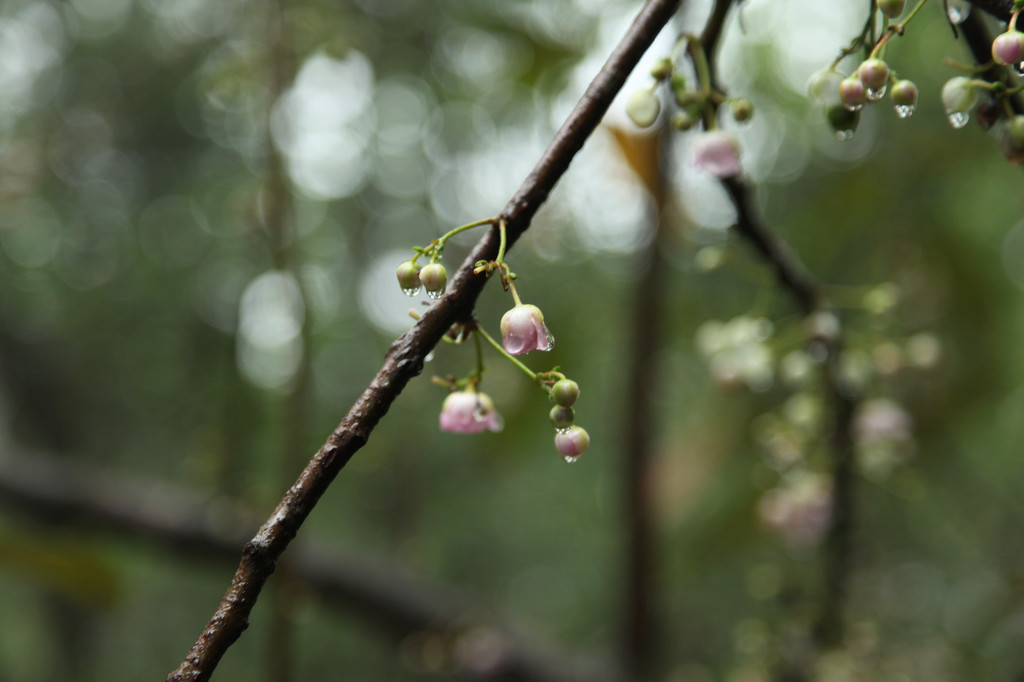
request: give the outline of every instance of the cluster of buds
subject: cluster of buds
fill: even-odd
[[[727,105],[734,120],[739,123],[747,122],[755,113],[750,100],[729,97],[712,87],[708,65],[699,40],[690,36],[682,36],[680,40],[693,60],[697,76],[695,84],[677,70],[673,58],[666,57],[657,61],[651,71],[653,82],[650,86],[634,92],[627,102],[626,112],[633,122],[641,128],[651,127],[660,116],[662,105],[657,91],[659,86],[664,84],[677,108],[671,119],[672,126],[679,130],[691,130],[703,124],[704,130],[694,139],[692,147],[692,164],[718,178],[738,176],[742,171],[739,145],[733,136],[717,129],[717,111],[722,104]]]
[[[550,389],[550,395],[556,404],[550,412],[550,418],[556,429],[555,442],[556,448],[567,462],[575,462],[579,457],[589,446],[589,434],[582,428],[574,424],[575,412],[573,405],[579,397],[579,387],[576,382],[566,378],[561,378]]]
[[[501,246],[496,260],[477,262],[473,271],[477,274],[497,272],[504,288],[511,293],[515,305],[500,318],[501,340],[500,345],[475,322],[457,325],[457,333],[450,333],[445,339],[458,344],[472,333],[477,343],[477,369],[465,379],[434,379],[449,389],[439,417],[439,425],[442,431],[465,434],[477,434],[485,431],[500,432],[505,425],[491,398],[478,389],[484,372],[481,340],[487,342],[540,385],[558,405],[550,414],[556,428],[555,447],[568,462],[575,462],[589,446],[589,436],[585,430],[573,424],[574,414],[572,406],[579,394],[579,386],[557,371],[535,373],[513,357],[536,351],[548,351],[553,348],[554,338],[547,328],[541,311],[537,306],[521,302],[513,281],[517,278],[504,261],[505,223],[500,219],[487,219],[453,229],[426,247],[414,247],[416,255],[398,266],[396,276],[403,292],[411,296],[417,295],[422,287],[432,299],[439,299],[444,293],[448,275],[440,260],[444,246],[448,239],[461,231],[483,225],[496,225],[501,235]],[[416,262],[421,257],[430,258],[429,264],[421,267]]]

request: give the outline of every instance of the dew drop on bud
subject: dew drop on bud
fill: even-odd
[[[872,102],[878,101],[883,98],[886,92],[886,86],[882,86],[881,88],[875,89],[867,89],[867,99]]]
[[[421,287],[417,287],[413,288],[402,288],[402,292],[406,295],[410,297],[415,297],[420,291]]]
[[[955,112],[948,114],[948,120],[952,127],[958,129],[963,128],[968,122],[970,117],[968,113],[964,112]]]
[[[1015,72],[1018,76],[1024,76],[1024,61],[1021,61],[1014,64],[1013,68]]]
[[[862,109],[863,105],[861,104],[852,104],[844,103],[844,107],[849,111],[856,112]]]
[[[835,132],[835,135],[838,140],[843,141],[849,140],[854,136],[854,132],[851,128],[846,130],[840,130]]]
[[[563,459],[568,463],[573,463],[579,460],[580,456],[576,455],[578,456],[564,456]]]
[[[444,290],[427,290],[427,296],[431,299],[436,300],[441,298],[444,294]]]
[[[962,0],[949,0],[947,7],[947,15],[951,23],[955,25],[961,24],[967,17],[970,12],[970,5]]]
[[[895,105],[895,109],[897,114],[901,119],[905,119],[910,117],[914,112],[917,106],[913,105]]]

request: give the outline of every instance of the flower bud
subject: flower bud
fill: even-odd
[[[853,111],[860,109],[867,100],[867,93],[863,81],[856,77],[852,76],[842,80],[839,85],[839,92],[842,103],[848,110]]]
[[[551,395],[557,404],[564,407],[569,407],[575,403],[579,396],[580,391],[578,384],[574,381],[567,379],[562,379],[555,383],[551,389]]]
[[[969,113],[977,103],[979,96],[976,86],[970,78],[959,76],[950,79],[944,84],[941,95],[942,101],[948,114],[961,113]]]
[[[851,111],[844,105],[837,105],[830,107],[827,111],[827,118],[830,126],[840,139],[848,139],[855,131],[859,123],[860,114],[859,111]]]
[[[419,291],[421,284],[419,274],[419,267],[411,261],[405,261],[398,266],[397,271],[397,278],[403,292],[411,296],[415,296]]]
[[[879,9],[886,17],[893,18],[898,17],[903,11],[907,0],[877,0],[877,5]]]
[[[876,58],[870,58],[862,63],[858,68],[857,72],[857,76],[864,84],[868,89],[877,91],[885,88],[888,80],[889,72],[889,67],[883,60]]]
[[[908,80],[899,80],[893,85],[890,96],[897,113],[900,118],[906,118],[913,114],[918,100],[918,90],[916,85],[912,82]]]
[[[652,66],[651,75],[655,79],[660,81],[670,77],[674,71],[672,60],[668,56],[660,59]]]
[[[549,416],[557,431],[562,431],[567,429],[573,425],[575,413],[572,407],[556,406],[550,410]]]
[[[1024,60],[1024,33],[1016,30],[1010,30],[996,37],[992,43],[991,50],[993,59],[997,64],[1004,65],[1016,65]]]
[[[999,132],[999,143],[1001,149],[1011,163],[1018,165],[1024,163],[1024,115],[1017,115],[1005,122]]]
[[[692,93],[689,91],[687,79],[681,74],[675,73],[671,76],[669,84],[675,100],[679,106],[684,107],[692,103],[691,100]]]
[[[808,94],[816,103],[831,106],[840,103],[839,92],[839,85],[843,78],[839,72],[831,68],[826,68],[817,72],[810,77],[808,84]]]
[[[732,135],[721,131],[709,131],[701,134],[694,139],[692,149],[692,162],[695,167],[703,169],[712,175],[719,178],[726,178],[738,175],[743,171],[739,158],[739,147]]]
[[[589,435],[583,428],[576,426],[572,426],[565,430],[555,434],[555,444],[557,451],[569,462],[575,462],[579,457],[589,446],[590,440]]]
[[[626,113],[635,124],[642,128],[650,127],[657,119],[660,112],[661,105],[660,100],[656,95],[648,90],[638,90],[632,94],[627,103],[626,108]]]
[[[731,101],[731,110],[734,120],[740,123],[750,120],[754,112],[753,104],[748,99],[739,98]]]
[[[554,338],[547,329],[541,311],[535,306],[527,304],[520,304],[505,313],[500,322],[500,327],[502,334],[502,342],[504,350],[513,356],[528,353],[534,350],[548,351],[554,346]]]
[[[439,298],[443,295],[447,281],[447,273],[445,267],[439,263],[432,263],[423,267],[419,273],[419,279],[427,293],[431,298],[435,299]]]
[[[689,130],[695,126],[699,121],[699,117],[694,116],[691,112],[683,110],[685,111],[677,111],[673,116],[671,122],[673,127],[678,130],[683,131]]]
[[[503,420],[496,410],[493,401],[484,393],[471,390],[463,390],[450,393],[445,399],[439,419],[440,429],[449,432],[468,434],[480,433],[486,430],[500,432],[503,427]]]

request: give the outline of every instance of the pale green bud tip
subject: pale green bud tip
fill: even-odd
[[[627,102],[626,111],[631,120],[638,126],[642,128],[647,128],[654,124],[660,112],[661,104],[657,96],[648,90],[640,90],[633,93]]]
[[[574,421],[574,411],[572,407],[558,406],[554,406],[551,410],[549,415],[550,419],[557,430],[565,430],[572,426]]]
[[[901,106],[915,106],[918,99],[918,88],[912,81],[906,80],[901,80],[894,83],[891,93],[891,98],[894,105]]]
[[[976,84],[975,86],[969,77],[958,76],[947,81],[943,87],[941,95],[942,101],[948,114],[970,112],[976,104],[979,97]]]
[[[447,282],[447,273],[445,267],[439,263],[432,263],[423,267],[419,273],[419,278],[425,290],[430,294],[438,294],[443,293]]]
[[[839,103],[839,83],[842,81],[843,77],[840,73],[830,68],[825,68],[812,75],[808,83],[808,94],[816,103],[831,106]]]
[[[578,384],[574,381],[568,379],[564,379],[555,383],[551,390],[551,395],[557,404],[564,407],[568,407],[574,404],[579,396],[580,390]]]
[[[754,110],[753,104],[749,100],[740,98],[731,101],[731,109],[734,120],[741,123],[749,120],[753,116]]]
[[[400,285],[403,290],[418,289],[420,286],[419,267],[411,261],[405,261],[398,266],[397,271],[397,278]]]
[[[877,5],[880,11],[886,16],[890,18],[898,17],[903,11],[907,0],[878,0]]]
[[[666,57],[656,61],[651,70],[652,77],[660,81],[670,77],[673,72],[673,66],[671,58]]]

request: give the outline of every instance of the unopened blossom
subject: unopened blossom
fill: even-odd
[[[997,64],[1004,65],[1014,65],[1024,61],[1024,33],[1016,30],[1010,30],[996,37],[991,46],[991,51],[993,59]]]
[[[493,402],[486,394],[472,390],[464,390],[450,393],[444,401],[439,420],[441,430],[450,432],[467,434],[478,433],[488,430],[499,433],[503,427],[503,420],[496,410]]]
[[[692,162],[695,167],[700,168],[719,178],[726,178],[738,175],[743,171],[739,158],[739,147],[734,137],[728,133],[716,130],[704,132],[694,139],[692,149]]]
[[[588,449],[590,442],[589,434],[582,428],[577,426],[572,426],[566,429],[558,431],[555,436],[555,443],[557,451],[565,458],[570,461],[575,461],[584,451]]]
[[[948,80],[944,85],[941,94],[942,100],[948,114],[963,113],[970,112],[977,103],[979,96],[976,86],[969,77],[958,76]]]
[[[554,342],[553,337],[547,329],[540,309],[535,306],[527,304],[519,304],[504,314],[500,323],[502,335],[502,343],[505,351],[512,355],[520,355],[536,350],[546,351],[552,349]]]

